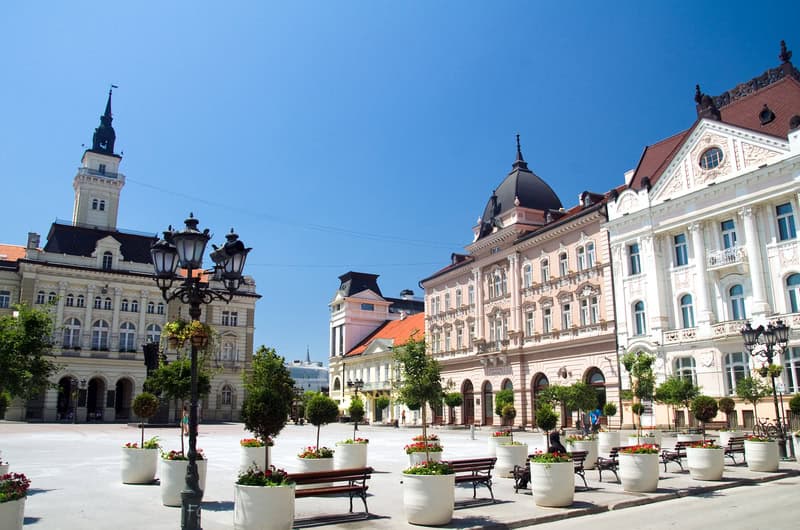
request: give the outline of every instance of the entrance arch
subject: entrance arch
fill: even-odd
[[[463,395],[462,412],[461,417],[464,425],[473,425],[475,420],[474,407],[474,391],[472,382],[468,379],[462,383],[462,397]]]
[[[87,395],[87,421],[103,421],[104,415],[106,392],[106,383],[101,377],[94,377],[88,382]]]
[[[598,407],[601,411],[606,402],[606,381],[603,373],[598,367],[592,367],[588,369],[584,378],[584,382],[592,387],[596,390],[598,397]]]
[[[531,410],[532,424],[536,427],[536,411],[539,404],[539,395],[543,390],[549,386],[549,381],[547,377],[544,373],[536,373],[532,379],[531,392]]]
[[[72,380],[75,378],[71,376],[64,376],[59,380],[58,385],[57,410],[57,419],[62,420],[72,420],[73,416],[76,412],[77,396],[72,390]]]
[[[115,386],[115,398],[114,405],[115,413],[114,415],[116,420],[128,420],[131,416],[131,409],[133,389],[133,382],[129,379],[123,378],[118,380]]]
[[[493,425],[494,408],[493,389],[490,381],[484,381],[482,388],[482,393],[483,405],[482,409],[483,413],[483,425]]]

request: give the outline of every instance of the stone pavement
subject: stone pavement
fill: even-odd
[[[180,508],[162,507],[158,485],[123,485],[120,481],[119,460],[120,448],[126,441],[139,441],[139,429],[119,424],[80,425],[11,423],[0,421],[0,450],[14,472],[23,472],[32,479],[32,490],[26,504],[26,528],[46,530],[127,529],[175,529],[180,527]],[[496,477],[493,488],[497,503],[491,505],[487,488],[478,488],[478,502],[472,501],[472,487],[457,487],[455,516],[448,528],[515,528],[670,499],[800,474],[800,463],[782,462],[778,473],[751,473],[744,465],[726,466],[725,477],[722,482],[702,482],[693,480],[675,464],[669,464],[667,473],[661,467],[659,490],[652,494],[626,493],[613,479],[613,474],[604,473],[604,482],[598,482],[597,470],[587,470],[588,491],[578,488],[573,506],[566,508],[542,508],[535,506],[529,489],[514,493],[512,479]],[[403,448],[422,429],[411,427],[395,428],[360,426],[358,436],[370,438],[368,463],[376,469],[369,484],[370,519],[319,519],[325,516],[347,516],[348,502],[346,498],[305,498],[296,500],[296,526],[350,529],[393,529],[414,527],[405,522],[402,504],[402,471],[408,464]],[[198,444],[208,457],[208,477],[202,510],[202,525],[205,530],[232,529],[233,489],[239,458],[238,439],[250,436],[240,424],[200,425]],[[295,471],[295,455],[305,446],[315,444],[316,429],[309,425],[300,426],[288,425],[278,438],[272,452],[273,463],[290,471]],[[487,455],[489,428],[476,431],[474,441],[466,430],[431,429],[441,437],[445,459]],[[320,445],[332,446],[339,440],[352,437],[352,426],[337,424],[321,427]],[[178,427],[172,429],[156,428],[146,430],[145,437],[159,435],[166,450],[181,448]],[[528,443],[531,453],[540,442],[541,435],[515,432],[515,439]],[[364,506],[356,500],[353,509],[360,510]],[[670,438],[665,437],[664,446],[670,446]]]

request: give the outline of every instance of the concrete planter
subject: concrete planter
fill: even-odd
[[[403,473],[403,504],[407,522],[412,524],[432,526],[449,524],[452,519],[454,506],[455,475],[412,475]]]
[[[234,492],[234,530],[291,530],[294,521],[295,509],[295,485],[271,486],[249,486],[236,484]]]
[[[513,477],[513,472],[514,466],[525,466],[528,453],[528,448],[527,444],[511,445],[513,444],[500,444],[496,446],[496,454],[497,460],[495,465],[495,469],[498,476],[505,477]]]
[[[0,527],[4,530],[22,530],[24,519],[24,509],[26,497],[12,501],[4,502],[0,503]]]
[[[791,438],[792,436],[795,457],[797,462],[800,463],[800,436],[790,434]]]
[[[574,500],[574,465],[572,461],[556,463],[543,463],[531,462],[531,481],[533,497],[536,505],[546,507],[563,507],[570,506]]]
[[[618,474],[624,490],[631,492],[654,492],[657,490],[659,477],[659,454],[632,454],[620,453]]]
[[[368,444],[364,443],[354,443],[350,444],[344,443],[337,443],[334,455],[334,469],[347,469],[365,467],[367,466],[367,462]]]
[[[724,472],[724,449],[702,448],[696,448],[688,447],[686,450],[688,463],[690,474],[693,479],[700,480],[714,481],[721,480]]]
[[[677,434],[677,442],[692,442],[701,441],[704,437],[700,434]]]
[[[0,476],[1,476],[8,473],[10,465],[6,463],[7,464],[0,464]]]
[[[271,447],[246,447],[240,445],[240,452],[239,473],[245,472],[249,467],[254,466],[263,471],[266,468],[267,452],[269,452],[269,459],[271,462]]]
[[[720,445],[723,447],[727,447],[728,443],[731,438],[741,437],[745,436],[743,432],[739,431],[732,430],[730,431],[720,431],[719,433]]]
[[[764,442],[760,442],[745,440],[744,444],[745,448],[745,457],[749,470],[761,472],[777,472],[779,463],[779,454],[778,445],[776,441]]]
[[[501,436],[497,437],[490,435],[488,439],[488,451],[490,456],[496,456],[496,449],[497,445],[503,443],[507,443],[513,441],[513,436]]]
[[[595,467],[599,452],[599,445],[598,440],[577,440],[579,441],[567,442],[566,447],[569,452],[582,451],[586,451],[587,455],[584,464],[584,469],[594,469]]]
[[[620,439],[618,431],[608,431],[604,432],[602,431],[598,433],[598,455],[608,459],[611,448],[620,446]]]
[[[325,471],[332,471],[334,468],[334,458],[302,458],[298,457],[298,472],[303,473]],[[327,487],[332,486],[332,483],[320,483],[322,484],[299,485],[295,489],[306,489],[318,487]]]
[[[161,458],[159,472],[162,504],[166,506],[182,506],[181,491],[185,489],[186,481],[186,474],[188,466],[188,460],[168,460]],[[199,483],[201,491],[205,491],[207,468],[207,460],[196,460],[198,471]]]
[[[409,467],[414,467],[412,466],[418,465],[426,461],[426,454],[423,450],[422,452],[418,452],[408,453]],[[442,451],[429,451],[428,453],[430,461],[441,461]]]
[[[159,449],[150,449],[130,448],[122,447],[121,470],[121,479],[123,484],[148,484],[154,482],[157,469],[159,456]]]
[[[662,437],[660,432],[656,433],[652,433],[652,431],[649,431],[645,434],[644,431],[640,437],[635,434],[628,435],[627,441],[627,445],[631,446],[636,445],[649,444],[661,446],[662,442]]]

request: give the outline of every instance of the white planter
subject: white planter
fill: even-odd
[[[701,441],[704,437],[700,434],[677,434],[677,442],[692,442]]]
[[[403,503],[407,521],[412,524],[423,525],[441,525],[448,524],[452,518],[454,506],[455,475],[411,475],[403,473]]]
[[[166,506],[181,506],[182,502],[180,492],[185,489],[186,481],[186,473],[188,466],[188,460],[168,460],[161,458],[159,472],[160,484],[162,504]],[[205,491],[207,464],[207,460],[196,460],[198,471],[200,490]]]
[[[800,436],[796,435],[788,434],[792,437],[795,457],[797,462],[800,463]]]
[[[636,434],[628,435],[628,441],[627,445],[631,446],[636,445],[649,444],[661,446],[662,442],[662,438],[660,433],[656,436],[644,436],[646,435],[638,436]]]
[[[740,431],[719,431],[720,444],[723,448],[727,447],[728,443],[731,438],[736,438],[743,437],[744,433]]]
[[[295,485],[275,486],[249,486],[236,484],[234,492],[234,530],[291,530],[294,521],[295,509]]]
[[[260,470],[264,471],[266,467],[266,455],[269,450],[269,459],[271,462],[271,447],[245,447],[240,445],[240,454],[239,473],[243,473],[250,467],[254,465]]]
[[[631,492],[656,492],[659,478],[659,454],[632,454],[620,453],[618,474],[624,490]]]
[[[488,451],[490,456],[496,456],[496,445],[503,443],[507,443],[513,441],[513,436],[505,436],[497,437],[490,435],[488,439]]]
[[[513,470],[516,465],[524,467],[527,459],[528,452],[528,448],[527,444],[514,445],[508,444],[500,444],[496,446],[496,454],[497,460],[495,465],[495,469],[498,476],[505,477],[513,477]]]
[[[541,463],[531,462],[531,484],[533,497],[536,505],[547,507],[563,507],[570,506],[574,499],[574,466],[573,461],[557,463]]]
[[[745,457],[749,470],[763,472],[778,472],[779,458],[778,442],[757,442],[745,440],[744,444],[745,448]]]
[[[4,530],[22,530],[24,518],[24,508],[26,497],[12,501],[0,503],[0,528]]]
[[[582,451],[586,451],[587,455],[584,464],[584,469],[594,469],[595,467],[599,452],[599,445],[598,440],[579,440],[581,441],[568,442],[566,447],[569,452]]]
[[[415,452],[413,453],[408,453],[409,467],[414,467],[412,466],[418,465],[426,461],[426,452]],[[442,451],[430,451],[427,453],[430,461],[441,461]]]
[[[326,471],[332,471],[334,468],[334,458],[302,458],[298,457],[298,471],[302,473]],[[295,489],[306,489],[318,487],[328,487],[332,486],[332,483],[319,483],[321,484],[298,485]]]
[[[367,460],[368,444],[362,443],[355,443],[351,444],[343,443],[337,443],[334,455],[334,469],[341,469],[362,468],[367,466]]]
[[[0,464],[0,476],[1,476],[8,473],[9,471],[9,467],[10,465],[6,463],[7,464]]]
[[[697,448],[687,447],[686,451],[690,475],[694,479],[712,481],[721,480],[724,469],[724,448],[715,449]]]
[[[604,432],[602,431],[598,433],[598,454],[605,458],[609,457],[610,450],[614,447],[620,446],[619,431],[608,431]]]
[[[121,479],[123,484],[148,484],[153,482],[156,474],[159,456],[159,449],[150,449],[128,448],[122,447],[121,470]]]

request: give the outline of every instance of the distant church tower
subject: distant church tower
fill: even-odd
[[[121,156],[114,153],[115,132],[112,126],[111,99],[112,91],[110,89],[104,114],[100,118],[100,126],[95,129],[91,149],[86,150],[73,183],[75,194],[72,225],[79,225],[111,231],[116,230],[120,192],[125,182],[125,176],[118,172]]]

